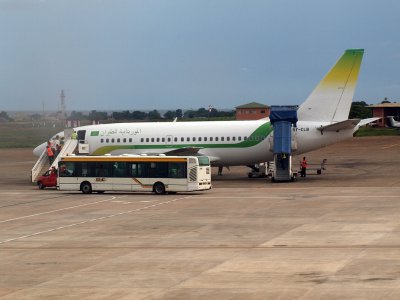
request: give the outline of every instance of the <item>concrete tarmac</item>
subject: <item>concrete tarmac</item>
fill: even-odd
[[[328,159],[327,170],[321,175],[309,175],[292,183],[272,183],[265,179],[247,179],[245,167],[232,167],[221,176],[213,176],[213,191],[160,196],[135,193],[130,194],[112,193],[87,195],[61,192],[54,189],[40,190],[29,183],[29,174],[35,160],[30,149],[0,150],[0,299],[400,299],[400,137],[370,137],[357,138],[306,154],[309,163],[318,163],[324,158]]]

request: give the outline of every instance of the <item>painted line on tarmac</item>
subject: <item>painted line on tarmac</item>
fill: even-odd
[[[386,149],[391,148],[397,146],[399,146],[400,144],[400,143],[396,143],[398,144],[394,144],[380,148],[382,149]]]
[[[248,196],[245,195],[241,196],[199,196],[195,198],[198,199],[276,199],[281,199],[291,197],[289,198],[295,197],[303,199],[306,198],[313,198],[311,199],[320,198],[355,198],[397,198],[400,196],[396,195],[342,195],[293,195],[271,196]]]
[[[0,224],[12,221],[24,219],[37,216],[63,211],[80,207],[89,206],[87,205],[92,205],[105,202],[111,201],[117,198],[116,196],[111,196],[113,197],[103,200],[89,203],[73,206],[55,210],[38,213],[24,216],[0,221]],[[123,196],[121,197],[126,197],[124,196]]]
[[[119,216],[152,208],[163,205],[169,204],[180,200],[187,199],[192,197],[194,196],[187,196],[180,198],[176,198],[172,200],[161,202],[151,205],[140,208],[135,209],[119,213],[92,219],[87,220],[71,224],[54,228],[34,233],[29,234],[22,236],[14,238],[12,238],[2,241],[0,241],[0,245],[14,241],[23,239],[36,236],[43,234],[52,232],[85,224],[93,222],[98,221],[104,220]]]

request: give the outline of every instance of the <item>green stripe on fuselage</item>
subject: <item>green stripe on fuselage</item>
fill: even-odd
[[[269,121],[260,126],[250,135],[246,141],[242,141],[238,143],[229,143],[225,144],[213,143],[202,143],[180,144],[174,144],[170,145],[164,144],[161,145],[157,144],[133,145],[116,145],[104,146],[99,148],[92,153],[92,155],[103,155],[112,151],[120,149],[175,149],[192,147],[201,148],[245,148],[254,146],[258,144],[266,138],[273,130]]]

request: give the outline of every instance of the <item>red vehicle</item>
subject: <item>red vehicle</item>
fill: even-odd
[[[43,189],[47,187],[55,187],[57,184],[57,172],[51,170],[47,170],[42,176],[40,176],[37,182],[39,189]]]

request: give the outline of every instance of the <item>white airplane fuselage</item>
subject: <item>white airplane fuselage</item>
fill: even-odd
[[[115,155],[126,154],[156,154],[167,153],[176,149],[198,148],[198,154],[209,156],[213,165],[229,166],[240,165],[248,165],[273,160],[273,154],[271,150],[272,135],[272,128],[269,120],[264,119],[255,121],[215,121],[193,122],[121,123],[83,126],[74,129],[78,131],[85,130],[85,140],[89,145],[89,155],[102,155],[108,153]],[[323,122],[297,121],[297,127],[292,127],[292,134],[297,143],[297,149],[296,154],[302,154],[348,138],[352,136],[353,130],[330,131],[322,133],[318,128],[330,123]],[[42,144],[37,151],[41,153],[46,145]]]

